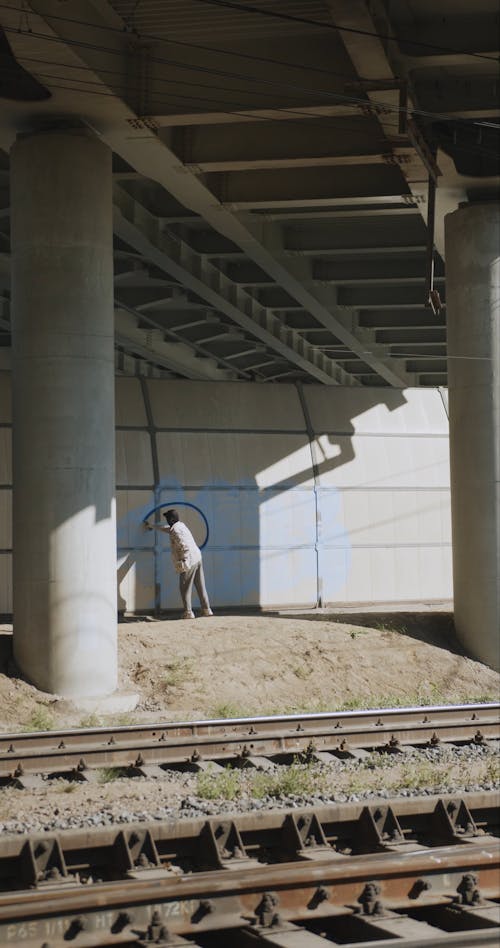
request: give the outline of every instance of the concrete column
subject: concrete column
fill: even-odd
[[[455,620],[458,636],[470,654],[493,667],[500,666],[500,502],[499,487],[500,463],[500,206],[492,203],[464,206],[446,217],[446,260],[451,479]]]
[[[114,493],[114,389],[111,152],[84,128],[60,128],[19,137],[11,154],[13,362],[13,413],[14,657],[22,672],[41,689],[70,697],[107,695],[116,688],[116,543]]]

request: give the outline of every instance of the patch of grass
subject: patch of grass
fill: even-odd
[[[352,628],[349,632],[350,637],[354,640],[357,636],[362,635],[367,635],[370,631],[367,629],[356,627],[358,628]]]
[[[181,658],[166,665],[166,672],[162,679],[162,683],[164,690],[172,688],[178,687],[192,677],[194,664],[192,659],[186,658]]]
[[[81,719],[78,726],[82,728],[87,728],[89,729],[94,728],[101,727],[103,723],[100,717],[94,713],[91,713],[85,717]]]
[[[495,783],[500,783],[500,757],[497,755],[487,760],[485,770],[486,778],[486,782]]]
[[[361,709],[366,708],[366,704],[369,699],[357,698],[352,698],[338,705],[338,707],[334,710],[343,711],[352,711]]]
[[[197,779],[197,794],[200,798],[208,800],[234,800],[241,796],[242,790],[242,784],[241,773],[237,770],[227,767],[221,772],[213,772],[209,770],[205,771],[199,773]]]
[[[378,621],[374,623],[373,628],[383,633],[387,633],[401,635],[405,635],[406,631],[404,627],[400,626],[390,623],[386,623]]]
[[[279,709],[275,709],[269,712],[269,714],[276,715],[314,714],[328,712],[332,710],[332,703],[331,703],[321,699],[302,704],[292,705]]]
[[[109,724],[116,726],[127,726],[135,724],[136,720],[133,714],[127,712],[109,716]]]
[[[215,706],[210,712],[210,717],[214,719],[241,718],[252,716],[246,709],[239,705],[228,702]]]
[[[97,772],[98,774],[98,781],[100,784],[104,784],[112,782],[125,776],[127,771],[123,768],[114,768],[110,767],[108,768],[99,768]]]
[[[263,773],[257,773],[251,782],[251,787],[248,791],[256,798],[271,797],[275,799],[290,796],[303,796],[321,792],[325,782],[325,775],[320,766],[313,764],[295,762],[287,767],[281,768],[279,772],[273,774]]]
[[[435,764],[429,761],[415,761],[402,767],[400,778],[398,782],[400,787],[408,789],[419,789],[433,787],[442,783],[442,778],[438,773]]]
[[[443,695],[435,684],[430,684],[425,691],[400,695],[384,694],[376,696],[358,697],[350,699],[333,707],[332,710],[343,711],[365,710],[379,708],[417,707],[450,703]]]
[[[48,731],[54,728],[55,724],[53,716],[43,707],[38,707],[32,714],[23,728],[23,732],[40,731]]]

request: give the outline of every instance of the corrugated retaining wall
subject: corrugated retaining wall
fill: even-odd
[[[239,383],[148,380],[117,378],[116,452],[119,609],[130,611],[179,608],[177,581],[170,560],[168,537],[145,531],[141,519],[157,505],[194,504],[206,517],[210,533],[204,556],[207,585],[214,606],[300,606],[339,603],[395,602],[451,599],[451,562],[448,421],[442,393],[435,389],[350,388]],[[11,612],[11,542],[10,383],[8,374],[0,372],[0,612]],[[196,509],[182,507],[183,517],[201,544],[206,537],[205,523]]]

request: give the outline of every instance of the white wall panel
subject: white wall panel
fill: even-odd
[[[119,552],[117,563],[118,589],[118,609],[122,612],[150,611],[154,609],[155,601],[154,576],[154,563],[152,551],[135,551],[131,552]]]
[[[267,487],[277,484],[312,484],[312,478],[310,450],[305,435],[243,434],[237,433],[228,435],[219,433],[158,432],[157,439],[161,485],[226,486],[240,485]]]
[[[147,427],[147,420],[141,386],[139,379],[116,377],[115,398],[116,424],[120,426],[136,426]]]
[[[186,428],[215,428],[245,430],[251,429],[266,430],[303,430],[305,426],[297,391],[293,385],[273,386],[260,386],[253,383],[169,381],[147,380],[154,422],[157,427]]]
[[[261,550],[260,559],[260,602],[261,606],[284,605],[296,606],[307,605],[313,606],[316,602],[317,590],[317,576],[316,553],[314,549],[267,550]]]
[[[394,491],[358,490],[354,491],[329,489],[323,489],[318,492],[321,515],[320,541],[327,544],[358,545],[375,544],[380,545],[404,543],[449,543],[449,495],[447,491],[418,491],[405,489]]]
[[[452,599],[451,564],[451,547],[427,547],[423,546],[366,547],[338,549],[321,548],[319,552],[319,564],[324,604],[331,605],[336,603],[405,602],[443,600]]]
[[[129,490],[118,490],[116,494],[117,538],[117,548],[152,548],[154,544],[154,533],[145,529],[143,525],[143,519],[154,506],[154,497],[152,491]]]
[[[324,602],[376,602],[444,599],[451,597],[451,553],[449,495],[448,421],[440,391],[434,390],[404,390],[305,386],[303,392],[315,437],[312,449],[319,476],[315,485],[306,423],[295,386],[147,380],[155,424],[169,430],[156,432],[160,479],[155,495],[150,437],[139,379],[118,378],[116,388],[117,424],[123,429],[129,425],[137,430],[117,431],[117,499],[119,604],[129,612],[155,608],[154,567],[155,535],[143,530],[142,517],[157,503],[176,505],[200,545],[207,533],[199,513],[181,505],[184,500],[201,509],[209,522],[210,538],[203,555],[208,589],[214,606],[314,605],[319,582]],[[157,539],[162,608],[181,610],[177,576],[172,566],[167,536]],[[11,485],[10,430],[0,428],[0,484]],[[0,491],[0,549],[10,549],[10,491]],[[0,612],[11,608],[10,556],[0,556]],[[7,375],[0,373],[0,423],[10,420],[10,393]]]
[[[413,487],[449,487],[449,465],[448,442],[444,437],[416,438],[406,435],[395,437],[374,437],[359,435],[351,438],[329,435],[319,435],[313,445],[314,456],[319,470],[319,482],[321,486],[386,488]]]
[[[385,388],[329,388],[318,386],[306,386],[304,393],[313,429],[318,433],[326,432],[349,433],[370,433],[379,436],[385,434],[442,434],[448,437],[448,419],[440,392],[436,389],[412,389],[400,390]]]
[[[153,475],[150,437],[148,433],[139,431],[121,431],[116,431],[116,484],[126,486],[132,485],[145,486],[153,483]]]
[[[292,489],[284,492],[266,491],[260,498],[259,520],[260,526],[260,545],[264,548],[286,547],[290,549],[301,546],[314,546],[316,541],[316,527],[315,498],[313,489]]]

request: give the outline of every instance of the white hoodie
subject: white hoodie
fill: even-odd
[[[171,546],[171,551],[175,570],[179,573],[186,572],[201,562],[202,557],[201,552],[194,539],[188,527],[183,523],[179,521],[168,528]]]

